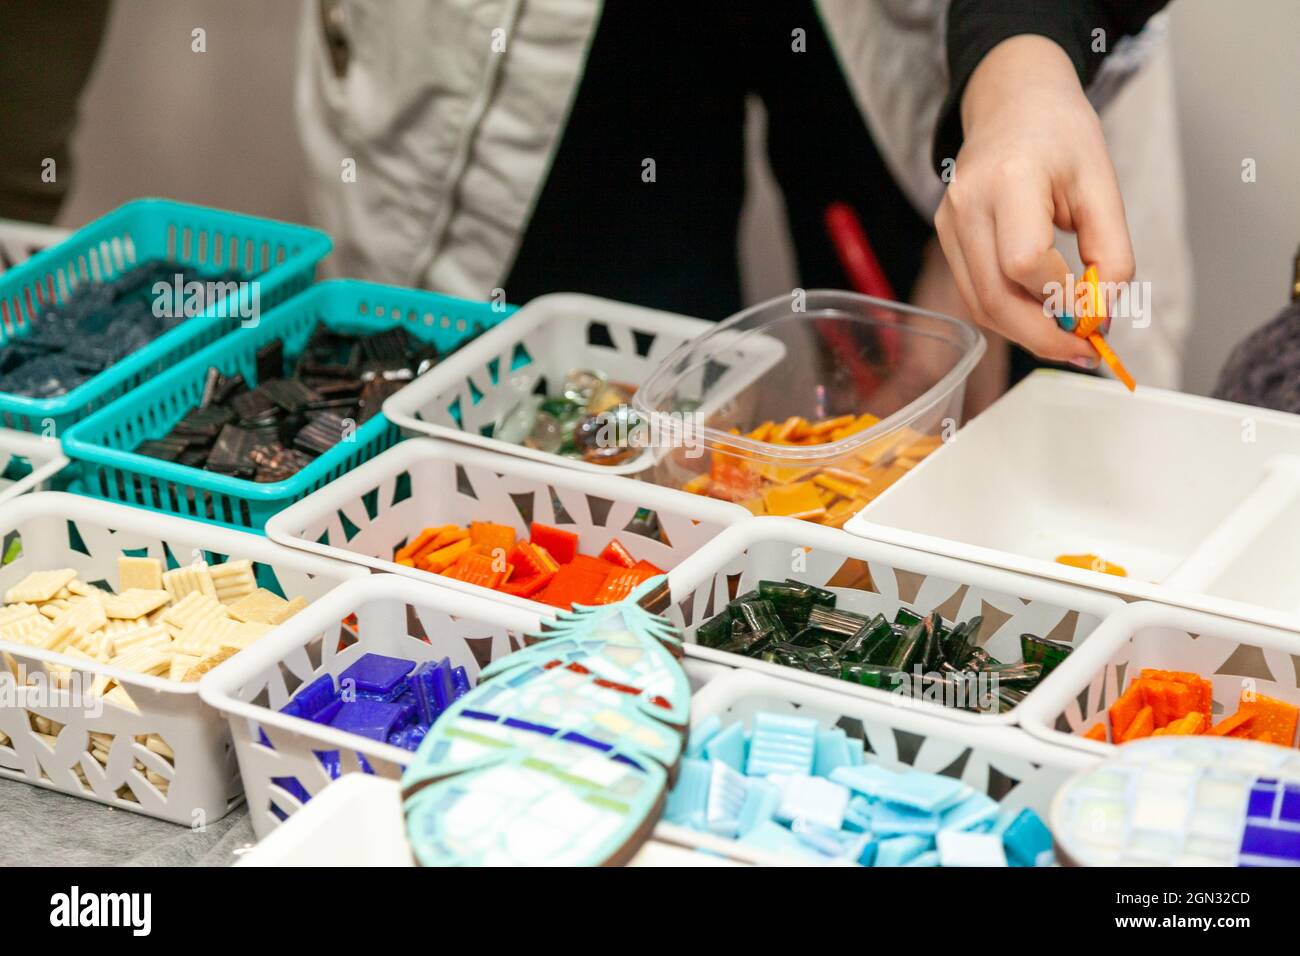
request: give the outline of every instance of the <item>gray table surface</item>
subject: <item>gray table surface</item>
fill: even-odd
[[[253,845],[256,841],[244,804],[223,818],[197,830],[12,780],[0,780],[0,866],[225,866],[234,863],[242,850]]]

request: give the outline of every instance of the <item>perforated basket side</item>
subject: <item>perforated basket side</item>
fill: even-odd
[[[817,718],[825,727],[838,726],[864,745],[872,759],[892,768],[905,767],[955,777],[1013,810],[1028,806],[1046,820],[1056,790],[1071,774],[1095,762],[1097,757],[1041,742],[1018,728],[970,725],[947,721],[915,708],[892,707],[852,696],[739,669],[707,683],[692,699],[692,726],[716,715],[726,723],[737,721],[749,726],[755,714],[762,712],[791,713]]]
[[[30,471],[7,486],[0,489],[0,504],[29,492],[46,489],[52,479],[70,463],[62,454],[59,442],[53,438],[47,438],[7,429],[0,429],[0,474],[12,464],[17,464],[19,459],[26,461],[30,467]]]
[[[333,779],[315,753],[338,750],[340,774],[369,771],[392,780],[398,778],[412,754],[397,747],[279,713],[298,688],[327,673],[336,677],[365,653],[377,653],[419,662],[449,658],[454,666],[464,666],[473,681],[484,665],[521,647],[523,634],[538,629],[538,616],[445,589],[377,574],[348,584],[300,615],[269,639],[204,676],[200,690],[202,697],[229,719],[254,828],[261,837],[303,806],[302,794],[285,785],[291,779],[311,797],[326,787]],[[339,622],[355,613],[356,628]]]
[[[336,280],[320,284],[262,318],[256,326],[243,328],[162,375],[137,392],[73,428],[63,439],[69,456],[80,464],[82,492],[113,500],[206,521],[260,531],[271,516],[286,505],[323,486],[397,442],[401,433],[381,414],[357,426],[348,439],[313,460],[306,468],[285,481],[262,484],[142,456],[132,450],[147,438],[160,436],[200,402],[208,369],[214,366],[227,375],[239,374],[255,385],[257,352],[268,343],[282,339],[289,355],[300,353],[317,321],[340,330],[375,331],[398,326],[445,352],[453,349],[504,315],[490,306],[423,292],[349,280]]]
[[[1085,739],[1081,734],[1099,722],[1109,730],[1108,710],[1143,668],[1197,673],[1213,684],[1212,721],[1217,722],[1236,711],[1243,693],[1265,695],[1300,706],[1300,633],[1150,602],[1137,602],[1112,615],[1089,641],[1057,668],[1017,711],[1026,730],[1041,740],[1098,754],[1108,754],[1114,745]]]
[[[201,703],[196,685],[146,676],[28,646],[0,641],[0,654],[22,667],[23,682],[6,667],[0,669],[0,776],[187,825],[219,819],[241,796],[229,733],[218,713]],[[66,494],[36,493],[8,502],[0,519],[0,533],[9,562],[0,568],[0,594],[34,571],[71,567],[82,581],[118,589],[118,559],[124,555],[156,557],[172,568],[199,558],[215,564],[230,558],[250,558],[261,586],[317,601],[345,579],[365,576],[360,569],[279,548],[259,537]],[[87,691],[100,675],[109,675],[124,685],[135,709],[121,706]],[[70,668],[67,686],[61,687],[51,679],[51,669]],[[172,753],[170,760],[143,739],[157,737]],[[149,771],[167,780],[166,789],[146,775]],[[91,752],[95,748],[106,754],[101,763]],[[75,768],[87,776],[82,784]]]
[[[792,519],[763,517],[740,523],[721,534],[669,572],[670,604],[663,612],[686,630],[688,655],[885,704],[919,708],[932,715],[959,722],[998,725],[1014,724],[1021,706],[995,714],[981,714],[925,699],[923,695],[906,696],[702,646],[694,642],[697,626],[721,612],[730,599],[757,586],[759,581],[792,579],[832,589],[839,607],[871,616],[880,613],[891,618],[904,605],[925,613],[938,610],[948,621],[984,616],[980,644],[1001,661],[1019,660],[1019,635],[1026,632],[1081,645],[1105,618],[1123,605],[1112,596],[877,542]]]
[[[25,333],[39,320],[47,303],[61,302],[86,282],[108,281],[142,262],[165,258],[207,271],[237,268],[246,274],[256,274],[261,307],[268,310],[311,284],[316,265],[332,247],[326,234],[305,227],[165,200],[147,199],[130,202],[0,275],[0,344]],[[52,427],[59,432],[238,326],[237,312],[229,300],[208,304],[201,314],[184,322],[141,349],[63,395],[45,400],[0,393],[0,423],[19,430],[48,433]]]
[[[554,614],[554,607],[396,564],[393,552],[426,526],[484,520],[507,524],[526,537],[531,521],[555,525],[578,534],[582,551],[596,555],[615,537],[635,556],[666,570],[678,565],[729,525],[751,517],[742,507],[617,476],[600,476],[497,454],[455,443],[423,438],[407,440],[273,517],[267,526],[267,536],[285,545],[482,596],[539,614]],[[657,536],[646,533],[643,510],[652,512],[663,534]]]
[[[692,727],[717,716],[725,726],[737,722],[750,728],[756,713],[795,714],[816,719],[822,727],[839,727],[866,752],[866,759],[894,770],[906,768],[953,777],[999,802],[1005,812],[1029,808],[1047,821],[1055,793],[1072,775],[1096,762],[1095,756],[1043,743],[1018,728],[965,725],[936,718],[917,710],[885,706],[853,697],[738,669],[707,683],[692,699]],[[711,850],[720,838],[678,826],[671,828],[678,843]],[[784,863],[807,863],[807,857],[786,857]]]
[[[635,387],[647,379],[653,369],[681,345],[713,327],[711,322],[583,295],[562,293],[538,297],[521,308],[517,314],[385,403],[385,414],[407,432],[458,441],[512,455],[598,474],[641,475],[653,467],[654,455],[650,448],[621,465],[604,466],[567,458],[493,438],[496,420],[527,394],[557,393],[570,370],[587,368],[604,372],[610,380]]]
[[[39,252],[67,238],[71,231],[64,228],[11,220],[0,219],[0,274],[26,261]]]

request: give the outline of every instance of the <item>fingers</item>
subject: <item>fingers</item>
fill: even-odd
[[[1080,166],[1070,192],[1071,217],[1076,231],[1080,256],[1084,263],[1096,265],[1100,280],[1105,283],[1130,281],[1135,273],[1135,261],[1122,197],[1114,171],[1108,157],[1103,154],[1094,157]]]
[[[1087,342],[1060,329],[1053,318],[1045,313],[1040,291],[1032,295],[1004,273],[999,257],[999,240],[991,213],[976,208],[958,216],[947,196],[935,220],[941,243],[953,268],[954,278],[978,321],[1022,345],[1042,358],[1058,361],[1091,362],[1096,356]],[[1041,255],[1036,263],[1028,257],[1017,265],[1021,275],[1027,277],[1035,270],[1054,268],[1049,257]],[[1012,236],[1008,248],[1019,248],[1020,242]]]
[[[988,328],[995,328],[995,322],[983,309],[975,292],[967,265],[956,232],[952,210],[946,197],[936,214],[935,221],[937,235],[957,288],[974,321]]]
[[[999,192],[994,200],[994,221],[998,259],[1002,273],[1040,302],[1047,297],[1051,289],[1062,289],[1067,281],[1068,265],[1055,246],[1054,210],[1049,182],[1039,179],[1039,195],[1030,195],[1010,189]]]

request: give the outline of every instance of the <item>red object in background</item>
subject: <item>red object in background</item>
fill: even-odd
[[[847,277],[854,290],[862,294],[885,300],[896,301],[895,293],[872,247],[856,211],[846,203],[836,202],[829,205],[825,212],[825,222],[828,234]],[[825,323],[821,330],[831,344],[844,353],[846,362],[862,394],[867,396],[879,386],[880,378],[875,368],[861,356],[851,334]],[[900,350],[899,337],[890,330],[881,328],[879,337],[884,363],[891,366],[897,358]],[[884,321],[893,321],[893,314],[882,312],[879,318]]]
[[[841,201],[828,206],[825,212],[826,227],[846,275],[855,290],[863,294],[896,302],[894,291],[876,256],[858,216],[853,208]]]

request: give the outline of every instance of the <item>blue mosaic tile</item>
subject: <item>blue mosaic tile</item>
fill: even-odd
[[[1268,782],[1258,781],[1250,793],[1247,815],[1251,818],[1273,819],[1278,794],[1276,781]]]
[[[1300,865],[1300,829],[1289,831],[1269,826],[1249,825],[1244,829],[1240,850],[1242,856],[1261,857],[1285,860],[1292,860]]]
[[[1280,819],[1289,822],[1300,824],[1300,785],[1291,784],[1286,786],[1280,812]]]

